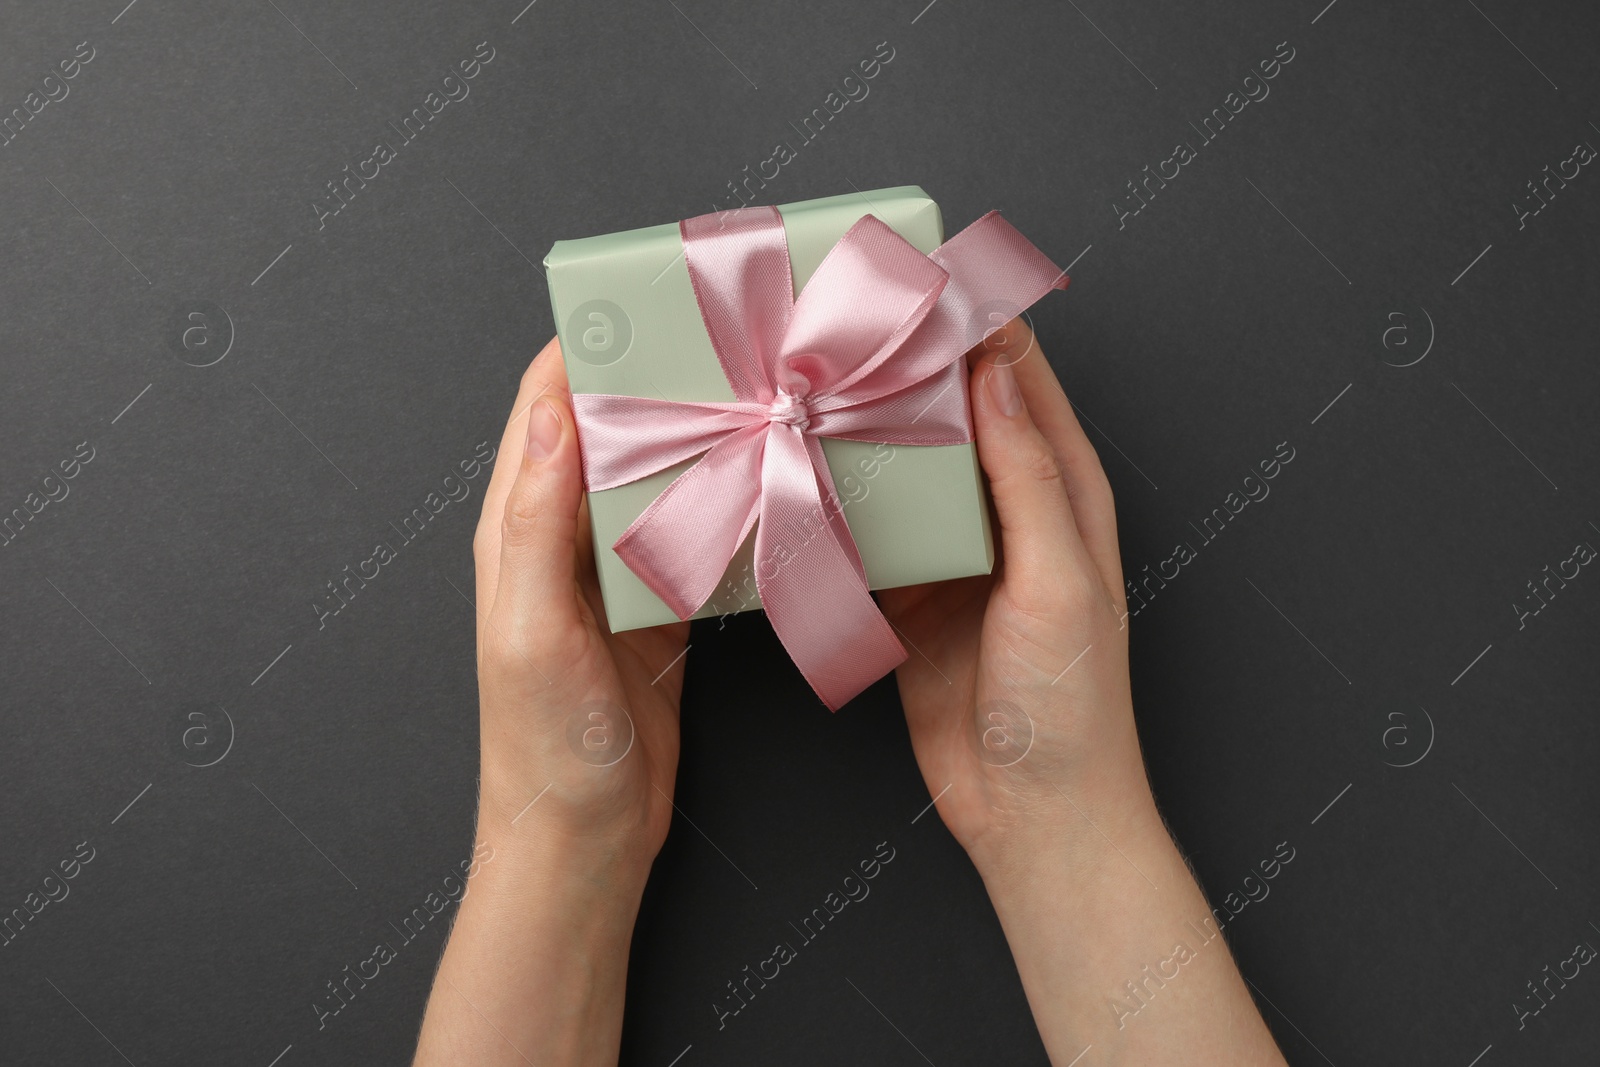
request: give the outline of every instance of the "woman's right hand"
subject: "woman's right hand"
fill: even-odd
[[[985,880],[1052,1064],[1283,1066],[1284,1061],[1248,994],[1203,895],[1166,830],[1148,786],[1134,722],[1128,668],[1128,630],[1112,495],[1097,456],[1028,327],[1016,320],[972,353],[972,397],[979,459],[988,478],[1000,530],[992,575],[880,593],[885,612],[914,648],[897,675],[914,751],[939,813]]]
[[[1135,800],[1148,794],[1133,716],[1128,668],[1128,633],[1113,499],[1108,480],[1065,395],[1028,325],[1016,319],[969,353],[972,403],[980,462],[987,476],[998,521],[996,563],[991,575],[882,592],[883,609],[914,647],[897,676],[916,755],[945,824],[975,859],[1000,860],[1007,851],[1031,848],[1027,835],[1040,811],[1071,814],[1069,796],[1091,778],[1098,791],[1113,790]]]

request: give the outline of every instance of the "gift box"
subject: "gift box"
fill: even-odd
[[[865,591],[989,573],[994,556],[988,506],[971,430],[963,352],[1051,288],[1066,284],[1052,263],[993,213],[945,246],[940,209],[920,188],[903,186],[766,208],[736,209],[680,223],[555,243],[544,261],[582,446],[598,578],[612,631],[767,607],[776,629],[824,701],[835,707],[905,655]],[[965,260],[948,252],[964,239]]]

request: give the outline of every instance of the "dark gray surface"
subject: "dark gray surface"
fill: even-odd
[[[917,182],[941,201],[951,230],[997,206],[1075,276],[1033,319],[1108,465],[1131,576],[1190,540],[1199,554],[1133,621],[1135,701],[1158,798],[1215,903],[1286,840],[1296,857],[1230,927],[1233,947],[1292,1063],[1593,1064],[1600,1035],[1600,978],[1586,970],[1519,1031],[1515,1004],[1581,940],[1594,945],[1599,578],[1589,566],[1521,629],[1513,604],[1596,529],[1596,170],[1591,165],[1519,229],[1524,184],[1599,139],[1593,6],[1493,2],[1142,4],[793,4],[337,4],[105,0],[6,5],[0,37],[0,113],[9,112],[84,40],[95,56],[0,154],[1,512],[20,506],[85,441],[94,457],[1,552],[0,911],[17,907],[84,841],[94,857],[0,954],[0,1059],[7,1063],[399,1063],[408,1057],[445,921],[404,945],[389,926],[432,892],[469,852],[476,749],[471,612],[471,536],[485,475],[323,630],[312,604],[483,441],[496,441],[522,367],[553,330],[538,261],[551,241],[706,212],[883,40],[895,58],[767,188],[761,203]],[[636,939],[624,1063],[1045,1063],[983,886],[927,805],[889,682],[833,717],[820,709],[758,616],[696,627],[689,665],[678,803],[705,836],[680,820],[657,866]],[[711,1002],[882,840],[897,851],[872,890],[721,1032]],[[320,233],[314,201],[485,40],[495,57]],[[1210,545],[1190,530],[1283,441],[1296,458]],[[1190,130],[1285,40],[1295,57],[1210,145]],[[319,1032],[313,1003],[379,940],[401,945],[397,960]],[[1185,139],[1198,157],[1121,229],[1114,202]],[[178,343],[185,316],[209,301],[209,331]]]

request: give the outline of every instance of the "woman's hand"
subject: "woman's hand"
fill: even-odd
[[[979,458],[988,478],[998,521],[996,563],[991,575],[879,593],[884,611],[915,648],[897,673],[916,756],[945,823],[976,861],[1000,860],[1008,851],[1029,848],[1039,812],[1071,811],[1069,795],[1087,777],[1135,796],[1148,795],[1132,710],[1128,669],[1128,635],[1112,493],[1097,456],[1028,326],[1016,319],[968,354]]]
[[[503,437],[475,538],[482,786],[479,830],[537,824],[559,834],[612,843],[648,867],[666,837],[678,754],[678,705],[683,679],[687,622],[615,634],[609,631],[597,582],[572,411],[559,342],[552,340],[527,369]]]
[[[428,1003],[416,1064],[615,1064],[631,934],[648,871],[667,834],[679,747],[678,708],[687,623],[611,635],[605,622],[583,500],[579,451],[559,346],[552,340],[526,372],[498,453],[474,544],[482,760],[477,843],[468,884]]]
[[[1131,704],[1125,603],[1111,491],[1095,453],[1029,328],[1015,320],[973,353],[972,396],[979,457],[992,491],[1000,542],[992,576],[880,593],[885,612],[915,648],[897,673],[914,751],[941,816],[981,873],[1011,946],[1039,1031],[1054,1064],[1112,1065],[1220,1064],[1280,1067],[1284,1062],[1242,982],[1211,911],[1160,818],[1143,769]]]

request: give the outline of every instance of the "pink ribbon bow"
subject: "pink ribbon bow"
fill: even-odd
[[[973,440],[962,354],[980,339],[984,327],[1005,322],[1066,281],[1064,272],[993,211],[925,257],[875,216],[864,216],[837,242],[796,300],[782,219],[774,207],[750,207],[680,222],[689,275],[711,341],[736,401],[690,402],[601,394],[574,394],[586,485],[591,492],[629,483],[703,453],[701,460],[672,482],[614,543],[616,554],[681,618],[688,619],[711,597],[736,551],[755,526],[756,589],[777,635],[820,698],[834,711],[905,659],[906,653],[873,600],[819,440],[823,437],[907,445],[947,445]]]

